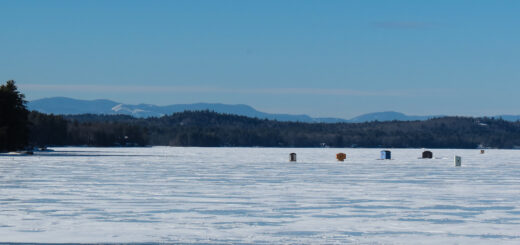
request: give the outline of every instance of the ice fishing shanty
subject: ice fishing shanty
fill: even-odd
[[[433,153],[430,151],[424,151],[422,154],[422,158],[425,159],[432,159],[433,157]]]
[[[346,154],[344,153],[340,153],[336,154],[336,159],[339,161],[344,161],[346,158]]]
[[[290,153],[289,156],[289,161],[294,162],[296,162],[296,153]]]
[[[383,150],[379,153],[381,154],[380,157],[381,160],[390,160],[391,158],[391,151],[387,150]]]
[[[460,167],[462,162],[462,158],[459,156],[455,156],[454,158],[454,162],[456,167]]]

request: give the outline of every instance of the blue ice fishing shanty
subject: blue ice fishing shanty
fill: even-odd
[[[387,150],[383,150],[382,152],[381,150],[381,155],[380,159],[383,160],[390,160],[391,158],[391,151]]]

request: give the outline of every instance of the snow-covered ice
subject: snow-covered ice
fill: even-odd
[[[520,150],[487,150],[485,154],[480,154],[479,150],[433,150],[435,159],[419,159],[422,149],[392,149],[392,160],[379,160],[379,149],[337,149],[329,148],[307,149],[271,148],[195,148],[154,147],[150,148],[54,148],[56,152],[43,152],[30,156],[0,156],[0,242],[178,242],[182,243],[323,244],[365,243],[376,244],[520,244]],[[335,161],[335,153],[345,152],[348,158],[343,162]],[[453,155],[462,155],[462,167],[454,167]],[[290,152],[298,153],[298,162],[288,162]]]

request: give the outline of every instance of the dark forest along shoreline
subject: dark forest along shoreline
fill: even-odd
[[[495,118],[447,117],[434,118],[424,121],[403,121],[351,123],[319,123],[285,122],[205,111],[187,111],[159,117],[143,118],[136,118],[126,115],[95,115],[91,114],[73,115],[56,115],[27,110],[25,97],[17,88],[13,80],[0,87],[0,152],[31,151],[35,148],[43,148],[53,146],[72,146],[125,147],[146,146],[221,147],[281,147],[314,148],[325,147],[346,148],[428,148],[432,149],[447,148],[473,149],[478,148],[520,149],[520,121],[512,122]]]
[[[317,148],[321,147],[350,148],[396,148],[471,149],[484,148],[515,149],[520,148],[520,122],[511,122],[500,119],[488,118],[454,117],[435,118],[424,121],[405,121],[350,123],[315,123],[283,122],[204,111],[187,111],[157,118],[136,118],[124,115],[94,115],[90,114],[62,116],[58,115],[48,115],[37,112],[30,112],[29,119],[32,123],[29,143],[35,146],[65,146],[70,145],[93,146],[184,146],[207,147],[278,147]]]

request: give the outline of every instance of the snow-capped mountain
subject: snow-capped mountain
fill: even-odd
[[[148,104],[141,104],[135,105],[119,103],[111,100],[81,100],[63,97],[52,97],[30,101],[28,104],[28,109],[46,113],[69,115],[76,114],[108,114],[106,115],[119,114],[130,115],[136,117],[159,117],[178,112],[208,110],[223,113],[239,115],[282,121],[315,122],[333,123],[342,122],[348,122],[357,123],[375,121],[391,121],[395,120],[402,121],[406,121],[427,120],[434,117],[442,117],[442,115],[428,116],[414,116],[392,111],[380,112],[364,114],[353,118],[349,120],[340,118],[314,118],[307,115],[277,114],[267,113],[259,111],[250,106],[242,104],[231,105],[227,104],[213,103],[177,104],[164,106],[160,106]],[[493,116],[509,121],[516,121],[520,119],[520,116],[510,115]]]
[[[348,120],[337,118],[313,118],[307,115],[275,114],[261,112],[255,109],[250,106],[241,104],[233,105],[213,103],[177,104],[173,105],[161,106],[146,104],[140,104],[136,105],[124,104],[108,100],[81,100],[62,97],[54,97],[31,101],[27,104],[29,109],[39,111],[45,113],[61,114],[65,115],[78,114],[119,114],[130,115],[136,117],[158,117],[178,112],[208,110],[223,113],[240,115],[265,119],[284,121],[315,122],[345,122]]]

